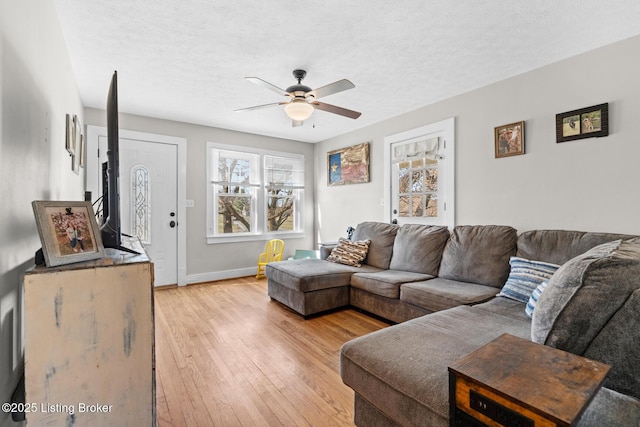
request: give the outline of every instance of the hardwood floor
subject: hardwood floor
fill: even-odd
[[[353,426],[353,391],[342,383],[339,373],[339,348],[345,341],[388,326],[382,322],[353,310],[343,310],[306,320],[267,297],[266,279],[243,278],[225,281],[155,290],[156,338],[157,426]]]

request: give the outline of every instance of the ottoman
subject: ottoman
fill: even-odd
[[[268,295],[274,300],[279,302],[298,313],[306,317],[321,312],[349,305],[349,288],[352,274],[358,272],[376,272],[382,269],[366,265],[359,267],[353,267],[320,259],[301,259],[276,262],[267,264],[265,274],[268,279]]]

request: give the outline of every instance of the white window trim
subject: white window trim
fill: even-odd
[[[392,181],[391,172],[392,168],[391,149],[392,144],[413,139],[422,138],[428,138],[433,135],[442,134],[446,137],[446,165],[444,179],[446,180],[445,201],[447,205],[444,215],[445,225],[450,228],[455,227],[455,125],[455,118],[448,119],[396,134],[385,137],[384,142],[385,146],[384,157],[385,166],[384,169],[384,198],[381,203],[384,207],[384,218],[385,222],[391,222],[392,218]]]
[[[298,238],[305,238],[304,227],[304,214],[303,210],[304,202],[304,188],[300,190],[300,198],[297,203],[298,211],[298,217],[295,222],[300,231],[284,231],[266,232],[266,198],[264,178],[264,156],[268,155],[305,160],[304,155],[300,154],[252,148],[211,142],[207,142],[206,151],[206,175],[207,179],[206,198],[206,230],[207,244],[232,243],[255,241],[262,241],[266,239],[283,238],[289,239]],[[214,230],[215,222],[213,205],[215,196],[211,188],[212,164],[212,157],[211,153],[213,149],[226,150],[259,156],[257,172],[260,180],[259,190],[256,199],[256,214],[261,217],[257,222],[255,231],[251,232],[232,234],[216,235]]]

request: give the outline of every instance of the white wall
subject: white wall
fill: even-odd
[[[343,235],[347,226],[370,220],[383,221],[385,208],[380,205],[384,189],[383,174],[384,137],[451,117],[456,117],[456,224],[507,224],[521,231],[539,228],[551,228],[640,234],[640,193],[638,189],[640,148],[640,85],[637,80],[640,72],[640,37],[635,37],[480,89],[454,97],[360,130],[316,144],[317,190],[317,216],[316,233],[320,241],[332,241]],[[329,188],[326,184],[326,152],[366,141],[371,142],[371,183]],[[607,138],[593,138],[557,144],[555,140],[555,114],[598,104],[609,102],[610,134]],[[525,120],[525,155],[494,159],[494,127]]]
[[[83,120],[83,110],[53,1],[42,0],[0,1],[0,142],[0,253],[0,403],[8,402],[23,370],[21,274],[32,265],[34,253],[41,246],[38,235],[31,206],[32,200],[83,200],[83,173],[77,175],[71,171],[71,160],[65,148],[65,114],[76,114]],[[11,415],[0,411],[0,426],[17,426],[11,420]]]
[[[306,185],[305,204],[303,208],[305,227],[305,238],[285,238],[285,256],[293,255],[296,249],[314,249],[314,148],[311,144],[227,130],[120,113],[119,118],[119,128],[128,130],[187,138],[187,200],[194,200],[194,207],[187,210],[187,283],[194,283],[255,274],[258,254],[264,250],[266,240],[238,243],[206,244],[206,142],[212,142],[301,154],[305,155],[306,169]],[[87,124],[105,126],[106,122],[105,111],[87,108],[85,114]],[[119,81],[126,79],[126,75],[118,74]],[[105,82],[105,100],[108,83],[108,78]]]

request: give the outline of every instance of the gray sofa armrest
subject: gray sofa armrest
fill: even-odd
[[[325,260],[326,260],[329,255],[330,255],[332,250],[337,246],[337,242],[328,242],[326,243],[321,243],[320,246],[320,259]]]

